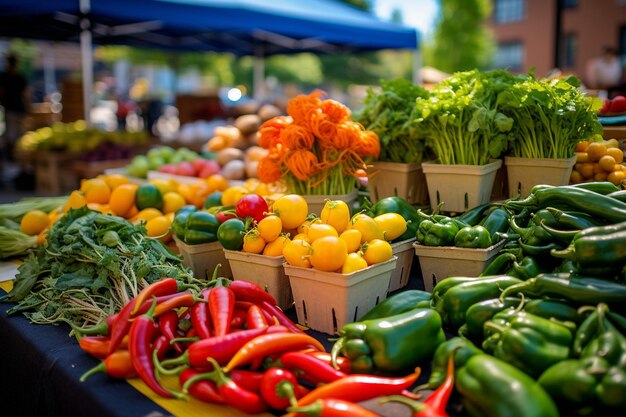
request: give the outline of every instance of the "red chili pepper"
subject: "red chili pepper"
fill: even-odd
[[[283,366],[293,371],[297,370],[302,371],[306,380],[316,385],[320,383],[327,383],[335,381],[346,376],[346,374],[333,368],[330,364],[307,354],[299,352],[287,352],[281,356],[280,360]]]
[[[331,354],[327,352],[321,352],[313,349],[302,352],[309,356],[312,356],[332,366],[331,361]],[[336,363],[339,371],[340,371],[346,374],[351,374],[351,368],[349,359],[341,356],[336,357]]]
[[[419,368],[413,373],[403,377],[383,377],[361,374],[353,374],[327,384],[319,386],[298,401],[298,407],[310,404],[319,399],[333,398],[353,402],[359,402],[368,400],[379,396],[399,394],[408,388],[417,381],[420,372]]]
[[[154,341],[152,345],[152,349],[154,353],[159,360],[163,359],[171,349],[172,347],[167,336],[163,335],[159,335]]]
[[[246,311],[253,305],[255,305],[256,304],[252,302],[236,300],[235,303],[235,309],[238,309]]]
[[[413,412],[412,417],[449,417],[446,411],[447,404],[454,388],[454,354],[449,357],[446,378],[443,384],[434,391],[422,402],[417,402],[403,396],[393,395],[381,399],[381,403],[392,402],[399,402],[404,404],[411,408]]]
[[[155,374],[151,344],[154,328],[153,314],[157,306],[155,298],[153,304],[146,314],[138,317],[133,321],[129,334],[129,348],[133,365],[138,375],[146,385],[159,395],[167,398],[180,397],[180,394],[169,391],[162,387],[156,378]]]
[[[243,328],[246,323],[246,311],[234,309],[230,325],[230,330]]]
[[[261,309],[267,312],[278,320],[279,324],[283,325],[289,329],[294,333],[300,333],[304,334],[306,333],[302,330],[281,311],[275,304],[271,304],[266,301],[262,301],[260,304]]]
[[[176,334],[179,322],[178,314],[174,311],[170,311],[161,315],[158,320],[159,330],[162,335],[166,336],[168,344],[169,343],[178,336]],[[183,351],[179,343],[174,343],[173,346],[176,351],[180,354]]]
[[[256,393],[260,393],[261,383],[264,373],[262,372],[257,372],[246,370],[241,370],[237,369],[229,372],[229,377],[236,383],[243,388]]]
[[[278,304],[273,296],[266,292],[258,285],[248,281],[242,280],[234,280],[229,283],[229,288],[234,292],[236,300],[250,302],[258,304],[262,301],[265,301],[273,305]]]
[[[263,375],[261,383],[261,395],[265,402],[272,408],[278,410],[284,410],[291,405],[294,406],[297,400],[295,396],[295,390],[298,385],[298,382],[294,374],[288,370],[274,367],[267,370]]]
[[[243,365],[248,364],[258,358],[272,354],[294,349],[298,349],[310,345],[320,350],[324,350],[323,345],[314,338],[306,334],[282,333],[272,333],[259,336],[251,340],[241,347],[224,368],[226,372]]]
[[[156,297],[157,305],[161,304],[165,302],[189,293],[190,292],[184,291],[186,292],[179,292],[167,295]],[[145,314],[150,308],[152,304],[152,299],[144,302],[142,306],[139,308],[138,313],[134,316]]]
[[[246,330],[222,336],[216,336],[206,339],[200,340],[191,344],[183,354],[177,358],[165,361],[159,365],[162,367],[177,365],[188,365],[194,368],[205,369],[211,369],[207,358],[214,358],[220,364],[225,364],[247,343],[257,337],[265,333],[268,329],[256,329]]]
[[[257,414],[266,411],[268,407],[261,397],[261,396],[251,391],[245,389],[237,385],[232,379],[228,378],[220,367],[218,363],[211,358],[208,359],[214,365],[214,370],[211,374],[218,387],[219,392],[227,404],[244,412],[251,414]]]
[[[131,312],[131,318],[138,314],[139,309],[145,301],[150,300],[154,296],[162,296],[172,294],[178,291],[178,281],[172,278],[163,278],[162,280],[154,282],[142,289],[140,293],[135,298],[136,302]]]
[[[246,315],[246,324],[248,329],[255,328],[260,328],[269,326],[267,321],[263,312],[259,306],[252,304],[248,309]]]
[[[219,393],[216,385],[212,380],[202,379],[195,382],[193,382],[187,387],[187,391],[194,397],[202,401],[211,403],[224,404],[225,401]],[[179,376],[179,381],[182,387],[192,378],[200,374],[200,372],[191,368],[188,368],[183,370]]]
[[[80,339],[79,344],[82,350],[99,359],[103,359],[107,357],[110,346],[110,338],[106,336],[85,336]],[[122,341],[119,345],[119,349],[127,349],[128,345],[128,338],[126,335],[122,340]]]
[[[131,326],[130,318],[131,316],[131,312],[134,307],[135,303],[135,299],[132,299],[123,307],[117,315],[110,331],[111,338],[108,355],[109,354],[113,353],[119,346],[122,340],[128,333]]]
[[[207,302],[197,302],[190,308],[190,316],[191,322],[197,334],[201,339],[205,339],[211,337],[210,320],[209,311]],[[208,296],[211,289],[205,289],[201,291],[201,293],[203,300],[208,301]]]
[[[96,373],[103,372],[112,377],[116,378],[127,379],[136,377],[137,375],[133,365],[129,351],[125,350],[118,350],[107,356],[100,364],[84,373],[80,378],[81,383],[90,376]]]
[[[208,305],[215,336],[221,336],[227,334],[229,330],[234,308],[235,299],[235,295],[230,288],[223,286],[216,286],[209,292],[208,299]]]
[[[158,317],[163,314],[176,308],[183,307],[189,307],[195,304],[197,301],[196,297],[191,293],[185,292],[176,297],[169,299],[158,304],[157,305],[153,316]]]
[[[302,415],[313,417],[380,417],[380,415],[352,402],[338,399],[328,398],[330,399],[320,399],[311,404],[306,406],[289,408],[288,411],[298,413]]]

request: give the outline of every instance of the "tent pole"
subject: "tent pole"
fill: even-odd
[[[420,70],[423,65],[423,59],[420,46],[420,37],[419,32],[416,31],[416,48],[413,52],[413,81],[415,84],[422,85],[423,83]]]
[[[264,51],[262,45],[257,45],[254,52],[255,52],[253,60],[253,95],[254,99],[258,101],[262,101],[266,98],[265,95],[265,70]]]
[[[93,62],[92,39],[92,34],[89,19],[82,17],[80,23],[81,30],[80,37],[81,58],[82,70],[83,102],[84,118],[88,125],[91,123],[90,118],[93,81]],[[84,16],[90,12],[90,0],[79,0],[80,11]]]

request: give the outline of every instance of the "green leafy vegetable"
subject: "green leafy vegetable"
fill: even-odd
[[[0,226],[0,259],[5,259],[25,255],[33,248],[37,247],[37,236],[31,236],[13,228]]]
[[[66,204],[68,197],[64,196],[62,197],[38,197],[24,198],[17,202],[4,204],[0,204],[0,220],[8,219],[13,221],[19,223],[24,214],[25,214],[29,211],[36,210],[41,210],[47,213],[58,207]]]
[[[134,225],[119,217],[107,215],[83,207],[68,212],[65,216],[55,223],[49,232],[47,243],[32,253],[19,268],[14,287],[4,300],[19,303],[8,312],[23,311],[30,320],[36,323],[47,323],[68,322],[77,327],[99,322],[122,307],[145,286],[164,277],[172,277],[186,283],[201,283],[192,277],[191,272],[182,265],[182,260],[170,252],[160,241],[147,237],[144,224]]]
[[[370,88],[361,108],[355,116],[355,120],[359,122],[368,130],[374,131],[378,135],[381,142],[381,149],[379,161],[405,163],[418,163],[423,160],[425,149],[424,138],[416,131],[410,129],[410,114],[415,102],[418,97],[427,98],[429,94],[427,90],[405,79],[398,79],[381,82],[382,91],[377,92]]]

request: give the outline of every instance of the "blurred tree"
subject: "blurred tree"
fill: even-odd
[[[440,0],[440,15],[435,25],[433,42],[425,44],[423,50],[425,64],[433,66],[443,71],[450,72],[468,70],[476,68],[481,69],[487,68],[491,62],[495,47],[494,40],[485,23],[491,12],[492,4],[491,0]]]

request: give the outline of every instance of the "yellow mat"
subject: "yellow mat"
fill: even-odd
[[[160,406],[176,417],[196,417],[201,415],[208,416],[233,417],[248,417],[250,415],[229,406],[214,404],[203,402],[189,396],[187,401],[175,399],[166,399],[156,394],[138,378],[126,380],[132,386]],[[164,387],[176,391],[180,391],[180,386],[176,377],[163,377],[161,381]],[[264,417],[274,417],[274,415],[269,413],[255,414],[255,416]]]

